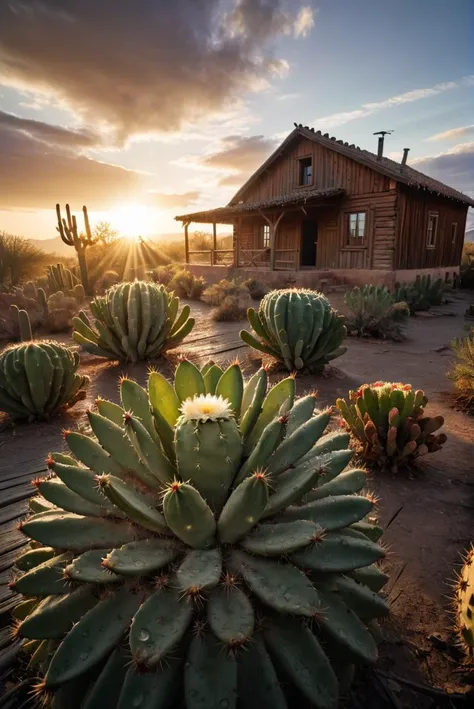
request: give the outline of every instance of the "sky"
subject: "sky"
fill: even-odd
[[[296,121],[366,149],[376,151],[376,130],[394,130],[385,143],[385,155],[399,160],[404,147],[410,148],[408,163],[474,198],[474,3],[470,0],[291,0],[65,0],[2,0],[0,7],[0,230],[42,240],[56,236],[54,205],[69,202],[76,213],[86,203],[92,224],[105,219],[127,236],[179,233],[175,215],[225,205],[248,177],[291,131]]]

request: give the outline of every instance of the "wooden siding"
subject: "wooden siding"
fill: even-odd
[[[400,186],[397,233],[397,248],[395,262],[395,269],[416,269],[458,266],[461,260],[467,213],[467,206],[429,193],[419,192]],[[428,217],[429,212],[434,212],[438,214],[438,223],[435,248],[427,248],[427,239]],[[452,223],[457,223],[456,243],[452,243]]]
[[[368,167],[364,166],[349,158],[304,138],[290,146],[281,157],[274,162],[268,172],[260,177],[258,181],[249,187],[240,199],[245,202],[250,202],[274,198],[298,189],[304,191],[306,187],[299,187],[299,158],[311,156],[313,167],[313,183],[307,187],[320,189],[339,187],[345,189],[348,195],[361,195],[377,192],[384,192],[390,189],[390,178],[380,174]]]

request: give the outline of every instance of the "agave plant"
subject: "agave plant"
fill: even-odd
[[[458,630],[460,644],[469,658],[474,658],[474,545],[470,550],[465,557],[463,566],[457,580],[454,601],[454,607],[457,632]]]
[[[422,390],[413,391],[411,384],[377,382],[373,384],[364,384],[356,391],[349,391],[349,403],[341,398],[336,400],[336,405],[342,416],[344,424],[363,445],[363,454],[369,461],[375,461],[382,467],[388,466],[395,472],[400,464],[410,462],[421,456],[440,449],[447,439],[445,433],[434,435],[444,424],[443,416],[428,417],[424,416],[424,409],[428,401]]]
[[[79,363],[79,354],[56,342],[38,341],[9,347],[0,354],[0,411],[7,412],[14,420],[47,420],[62,408],[68,408],[87,396],[84,387],[90,382],[88,377],[77,374]]]
[[[272,291],[263,298],[259,306],[258,312],[252,308],[248,309],[247,314],[249,322],[259,339],[243,329],[240,334],[242,340],[251,347],[270,355],[282,363],[289,371],[307,369],[316,370],[321,368],[330,361],[344,354],[348,348],[340,345],[347,333],[344,323],[345,319],[332,308],[327,298],[321,293],[309,290],[288,289]]]
[[[195,320],[189,317],[190,311],[189,305],[185,305],[178,317],[179,298],[169,294],[165,287],[151,282],[136,281],[132,283],[121,283],[109,289],[105,295],[96,297],[90,304],[91,311],[96,319],[93,327],[86,314],[82,311],[73,321],[74,330],[72,334],[73,339],[88,352],[115,360],[128,360],[135,362],[139,360],[159,357],[164,351],[178,345],[192,330]]]
[[[39,494],[30,501],[32,514],[20,527],[35,546],[16,560],[20,574],[10,586],[24,596],[15,609],[16,630],[43,676],[37,691],[54,692],[54,707],[80,706],[84,709],[184,706],[188,709],[270,706],[285,709],[293,691],[321,709],[336,709],[339,696],[352,676],[354,665],[376,661],[376,618],[387,614],[387,604],[377,593],[388,579],[376,564],[385,554],[377,542],[379,529],[364,520],[374,507],[371,498],[357,494],[367,482],[363,469],[345,469],[351,458],[347,434],[338,432],[323,435],[331,414],[317,410],[313,394],[295,401],[295,381],[289,376],[268,391],[267,372],[261,368],[245,385],[238,364],[223,371],[211,361],[201,371],[185,359],[178,365],[173,384],[154,371],[145,390],[128,378],[121,381],[121,405],[98,399],[97,410],[88,414],[93,436],[71,431],[64,434],[71,453],[52,453],[48,462],[52,477],[36,481]]]

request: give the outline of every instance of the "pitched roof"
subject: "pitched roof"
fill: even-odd
[[[408,165],[403,166],[399,163],[386,157],[379,158],[373,153],[332,137],[328,133],[324,134],[309,127],[295,124],[295,128],[272,154],[253,174],[234,196],[228,206],[234,205],[240,201],[244,192],[253,184],[256,179],[267,170],[271,163],[279,157],[284,149],[298,136],[303,137],[337,152],[400,182],[414,188],[423,189],[467,204],[474,208],[474,199],[422,173]]]
[[[308,189],[295,191],[270,199],[257,201],[249,203],[239,203],[235,205],[213,209],[174,217],[178,221],[187,221],[209,223],[215,221],[218,223],[225,223],[226,219],[232,220],[232,218],[246,212],[259,211],[264,209],[282,206],[301,205],[311,202],[318,201],[330,197],[335,197],[342,196],[346,191],[341,188],[329,188],[327,189]]]

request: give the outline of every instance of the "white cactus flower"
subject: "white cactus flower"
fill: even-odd
[[[217,396],[209,394],[203,395],[202,394],[185,400],[181,405],[180,410],[185,421],[189,421],[193,420],[202,422],[228,419],[232,417],[232,411],[230,402],[221,396]]]

